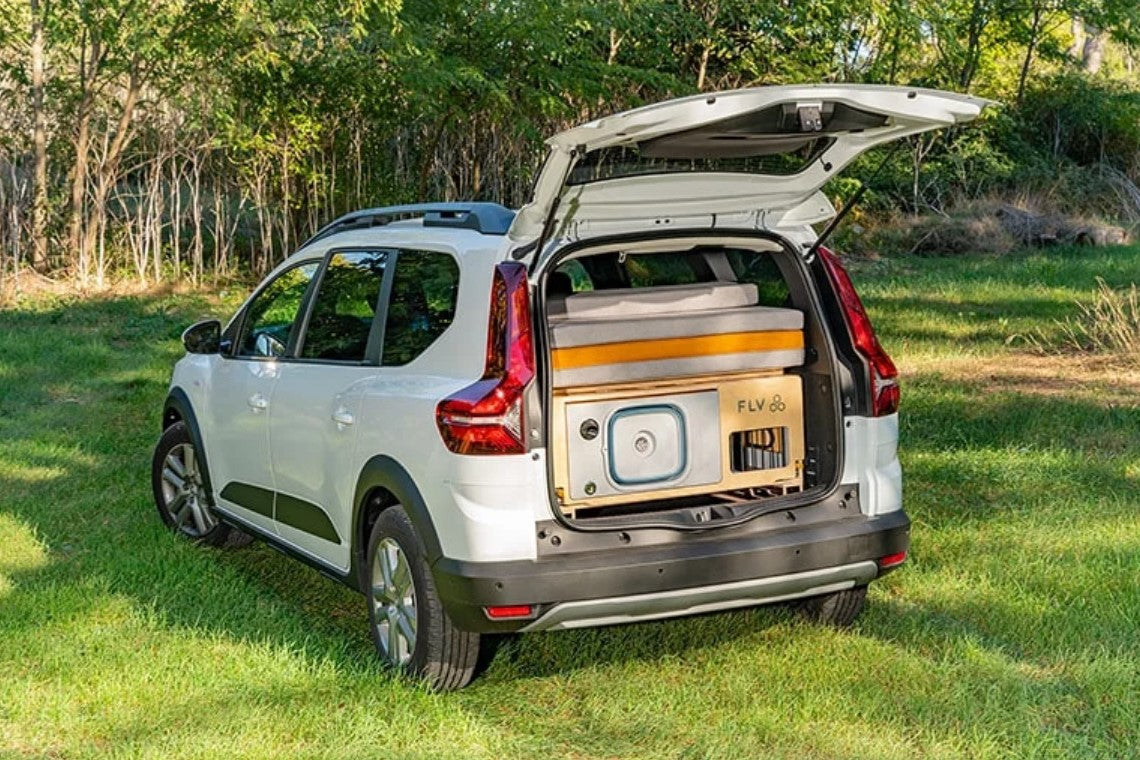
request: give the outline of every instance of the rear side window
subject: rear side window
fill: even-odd
[[[564,273],[572,284],[573,292],[619,288],[647,288],[698,283],[715,281],[716,277],[700,251],[679,251],[641,254],[606,253],[573,260],[560,265],[556,271]]]
[[[407,364],[424,352],[450,325],[454,320],[459,280],[459,268],[454,258],[447,254],[423,251],[401,251],[397,261],[386,319],[382,364],[386,366],[395,366]]]
[[[304,358],[334,361],[360,362],[364,360],[369,338],[373,324],[388,256],[385,251],[362,251],[358,252],[340,252],[333,254],[321,279],[308,322],[300,355]]]
[[[246,357],[280,357],[285,353],[294,324],[309,284],[319,265],[315,261],[287,269],[264,287],[251,303],[246,316],[236,355]]]
[[[787,283],[772,254],[735,249],[728,249],[727,256],[738,282],[755,284],[758,290],[759,304],[764,306],[785,307],[791,306],[790,292]]]
[[[631,287],[637,288],[692,284],[703,282],[710,282],[716,279],[706,261],[701,255],[691,252],[667,252],[650,254],[627,255],[622,262]]]

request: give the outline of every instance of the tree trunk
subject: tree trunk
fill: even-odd
[[[1083,47],[1084,70],[1091,74],[1099,73],[1103,60],[1104,46],[1105,42],[1103,30],[1098,27],[1085,23],[1086,36]]]
[[[131,68],[127,88],[115,132],[99,169],[92,206],[93,211],[100,220],[106,213],[106,203],[108,195],[118,179],[118,170],[123,151],[129,139],[134,110],[141,90],[141,84],[137,62]],[[91,250],[95,247],[96,237],[100,234],[101,224],[88,224],[85,237],[84,250]]]
[[[1072,41],[1068,51],[1069,56],[1074,60],[1080,60],[1082,55],[1084,40],[1084,27],[1082,19],[1078,16],[1072,16],[1070,19],[1070,26]]]
[[[191,269],[192,273],[192,282],[197,287],[200,283],[203,271],[203,241],[202,224],[203,208],[201,198],[201,177],[202,173],[201,158],[201,149],[194,145],[191,149],[191,161],[192,181],[190,187],[191,214],[193,226],[192,261]]]
[[[609,37],[609,49],[607,57],[607,66],[613,66],[616,61],[617,56],[625,35],[619,35],[616,28],[611,27]]]
[[[963,91],[968,91],[976,74],[980,59],[983,35],[989,22],[985,0],[974,0],[971,9],[967,35],[967,44],[965,57],[958,81],[959,88]]]
[[[1044,10],[1039,2],[1034,1],[1033,6],[1033,14],[1031,23],[1029,39],[1026,46],[1026,50],[1020,71],[1016,97],[1016,101],[1019,105],[1023,99],[1028,75],[1037,44],[1039,39]]]
[[[699,92],[703,90],[707,73],[707,69],[710,53],[710,47],[706,44],[702,50],[698,72],[696,88]]]
[[[43,20],[39,0],[30,0],[32,31],[31,47],[33,124],[33,186],[32,219],[32,266],[39,273],[47,272],[48,258],[46,227],[47,223],[46,117],[44,109],[44,43]]]
[[[88,49],[86,28],[80,36],[79,81],[81,94],[76,121],[76,133],[74,146],[75,162],[71,175],[70,214],[68,229],[68,254],[77,259],[82,258],[84,239],[83,230],[88,174],[90,123],[94,97],[93,84],[101,54],[99,41],[93,38]]]

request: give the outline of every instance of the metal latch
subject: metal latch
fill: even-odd
[[[801,132],[815,132],[822,131],[823,127],[821,111],[822,103],[812,103],[810,104],[797,104],[797,113]]]

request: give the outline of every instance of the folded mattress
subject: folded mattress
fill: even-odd
[[[595,318],[640,316],[721,309],[753,305],[758,302],[758,287],[752,283],[711,282],[646,288],[611,289],[578,293],[565,297],[565,314],[570,317],[590,319]]]
[[[757,306],[756,286],[731,283],[711,283],[702,285],[667,288],[614,290],[576,294],[566,297],[564,314],[552,313],[550,322],[553,378],[555,387],[573,387],[791,367],[804,363],[803,314],[799,310]]]

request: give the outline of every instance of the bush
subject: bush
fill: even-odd
[[[1077,317],[1057,322],[1057,334],[1052,336],[1042,331],[1028,337],[1026,341],[1043,353],[1085,353],[1117,355],[1126,363],[1140,365],[1140,291],[1134,282],[1128,289],[1114,290],[1102,278],[1097,278],[1098,291],[1090,303],[1078,303],[1079,313]]]

